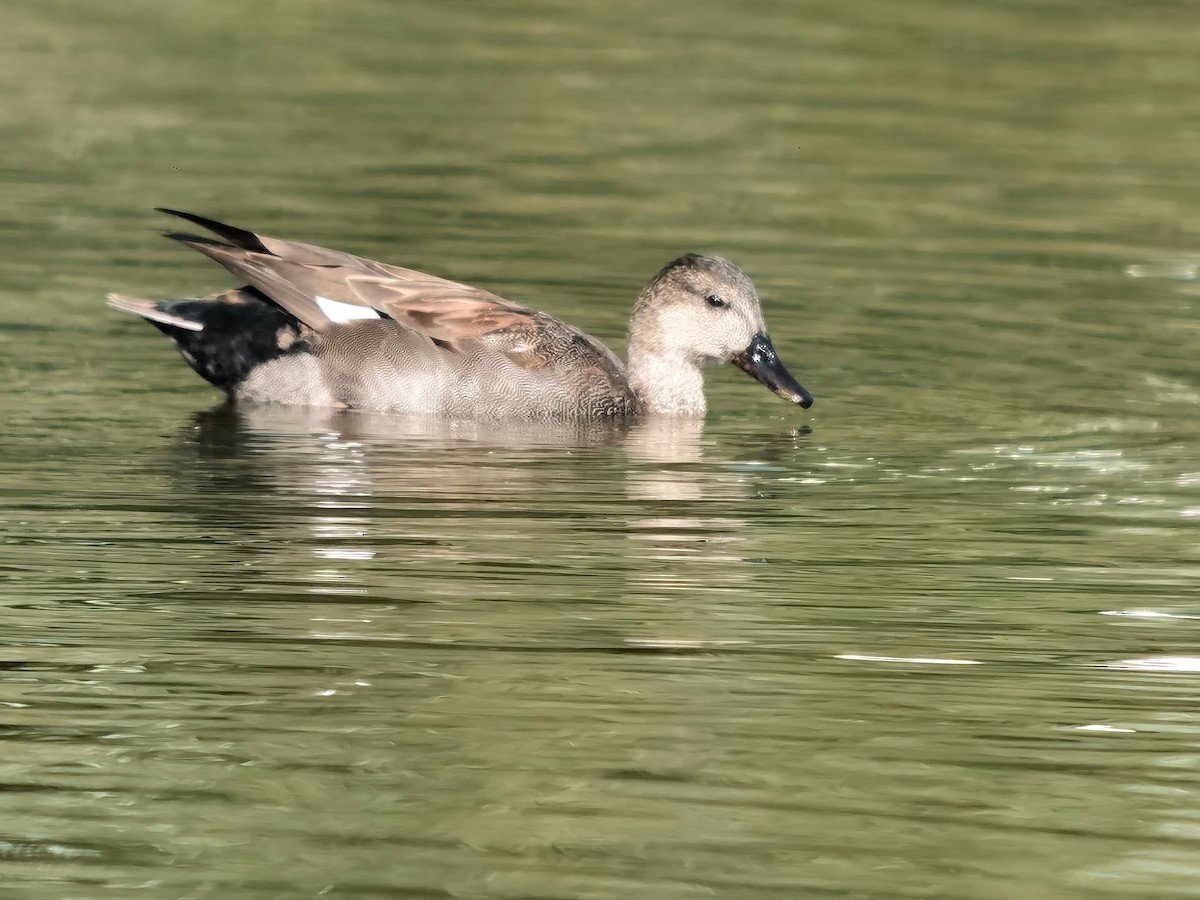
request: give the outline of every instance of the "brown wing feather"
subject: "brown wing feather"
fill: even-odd
[[[606,346],[582,331],[547,314],[529,309],[482,290],[410,270],[373,264],[398,275],[348,275],[343,281],[360,301],[447,349],[465,354],[479,348],[506,359],[510,363],[526,371],[553,370],[557,367],[586,369],[618,391],[627,389],[624,365]]]
[[[467,341],[478,341],[496,333],[537,328],[540,314],[479,289],[405,269],[405,275],[400,277],[365,276],[353,275],[346,278],[346,284],[359,300],[395,320],[437,341],[457,346]]]
[[[571,327],[476,287],[318,246],[262,235],[189,213],[165,210],[202,226],[232,243],[184,234],[168,235],[214,260],[261,291],[309,327],[320,330],[335,324],[316,302],[318,296],[342,303],[370,307],[445,347],[463,350],[468,342],[478,342],[504,334],[534,337],[541,328]],[[501,346],[492,347],[523,367],[536,368],[545,364],[524,343],[513,351]]]
[[[243,250],[232,246],[188,235],[170,234],[172,238],[198,251],[219,263],[232,274],[256,288],[307,326],[319,331],[333,323],[316,302],[314,295],[298,285],[281,268],[275,257]]]

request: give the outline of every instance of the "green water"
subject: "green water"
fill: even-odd
[[[1200,897],[1200,288],[1190,278],[1200,257],[1200,21],[1193,3],[1037,2],[500,2],[39,0],[6,8],[1,43],[0,393],[0,896],[22,900],[257,898],[1057,898]],[[232,284],[216,266],[155,236],[164,204],[468,281],[566,318],[620,348],[634,294],[666,260],[690,250],[728,255],[757,281],[776,347],[818,401],[808,413],[780,401],[731,367],[711,371],[704,427],[640,427],[625,435],[502,431],[357,416],[226,410],[153,329],[103,307],[104,292],[185,297]]]

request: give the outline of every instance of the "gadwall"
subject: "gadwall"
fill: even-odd
[[[109,305],[143,317],[172,339],[194,371],[236,400],[307,406],[365,409],[473,420],[592,420],[641,414],[700,416],[706,411],[702,367],[707,358],[730,361],[782,397],[807,409],[813,398],[783,367],[767,334],[754,285],[740,269],[723,258],[689,254],[670,262],[642,290],[631,313],[628,366],[597,339],[545,313],[530,310],[478,288],[313,245],[268,237],[193,214],[162,209],[209,230],[222,240],[186,233],[166,234],[220,263],[247,286],[199,299],[152,301],[110,294]]]

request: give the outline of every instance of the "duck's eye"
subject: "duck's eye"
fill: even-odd
[[[710,294],[705,297],[706,302],[710,307],[717,308],[722,308],[727,305],[725,300],[717,294]]]

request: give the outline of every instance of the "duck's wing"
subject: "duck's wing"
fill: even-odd
[[[428,338],[437,346],[456,352],[485,350],[501,354],[523,369],[541,369],[567,360],[599,367],[612,377],[623,378],[624,367],[611,351],[596,339],[558,319],[511,302],[479,288],[319,246],[262,235],[195,214],[161,209],[205,228],[224,240],[173,232],[167,235],[215,260],[303,323],[318,332],[349,320],[382,316]]]
[[[166,235],[208,256],[257,289],[304,324],[318,331],[353,319],[387,317],[444,345],[452,346],[504,333],[530,332],[553,324],[571,328],[551,317],[533,311],[484,290],[410,269],[386,264],[328,248],[261,235],[208,218],[175,210],[159,209],[204,227],[224,240],[171,231]]]

